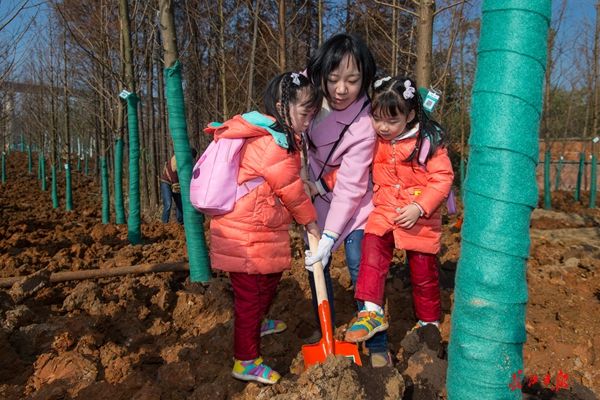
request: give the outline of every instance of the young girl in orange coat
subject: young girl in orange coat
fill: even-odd
[[[212,268],[228,271],[234,294],[234,363],[232,375],[241,380],[253,380],[268,384],[276,383],[281,376],[265,364],[260,356],[260,337],[270,333],[277,333],[286,328],[282,321],[264,319],[273,299],[283,271],[291,267],[291,251],[289,241],[289,228],[293,218],[300,224],[305,225],[312,234],[320,238],[316,212],[300,178],[300,166],[299,137],[308,126],[317,107],[321,102],[319,94],[304,75],[288,72],[275,77],[268,85],[264,99],[266,114],[255,112],[238,115],[218,126],[212,124],[204,131],[213,134],[216,141],[222,138],[246,138],[241,153],[238,185],[261,176],[265,181],[237,201],[233,210],[229,213],[212,218],[210,224],[211,247],[210,254]]]
[[[373,201],[375,208],[369,216],[362,245],[362,255],[354,297],[365,304],[356,321],[346,333],[346,340],[356,342],[367,340],[378,332],[386,330],[388,326],[383,310],[384,286],[394,248],[406,250],[410,271],[415,312],[421,326],[428,324],[438,325],[441,315],[438,267],[436,254],[440,251],[441,227],[441,217],[440,206],[450,193],[454,175],[447,151],[443,144],[444,130],[424,112],[421,98],[413,80],[406,77],[385,77],[374,82],[371,117],[373,126],[378,136],[373,166],[374,197]]]

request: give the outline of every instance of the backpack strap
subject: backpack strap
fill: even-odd
[[[250,192],[255,188],[265,181],[265,179],[261,176],[252,179],[248,181],[244,182],[238,186],[236,194],[236,198],[235,200],[236,202],[241,198]]]

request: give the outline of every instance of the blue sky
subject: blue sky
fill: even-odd
[[[571,59],[574,55],[574,43],[580,43],[587,34],[590,43],[593,36],[593,29],[595,22],[595,0],[567,0],[564,18],[558,32],[556,49],[560,52],[555,73],[556,83],[568,86],[567,82],[569,78]],[[40,4],[45,8],[44,2],[40,0],[0,0],[0,26],[6,22],[10,16],[21,4],[26,3],[28,7],[0,33],[0,44],[11,37],[29,21],[36,13]],[[32,45],[38,34],[32,32],[26,35],[17,46],[16,55],[18,60],[22,60],[30,54]],[[563,0],[553,0],[553,19],[557,19]],[[470,0],[473,7],[473,11],[477,16],[482,0]],[[46,17],[43,11],[38,14],[37,20],[42,26]],[[586,32],[584,27],[591,28]],[[340,2],[336,0],[329,3]]]

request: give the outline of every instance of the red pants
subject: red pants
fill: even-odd
[[[260,357],[260,329],[261,323],[269,309],[276,293],[277,287],[283,273],[263,274],[253,274],[230,272],[230,278],[234,294],[234,357],[239,360],[250,360]]]
[[[363,238],[361,260],[355,294],[356,300],[367,301],[383,306],[385,282],[395,247],[393,233],[389,232],[383,236],[366,233]],[[426,322],[440,321],[441,316],[441,306],[439,282],[439,273],[436,255],[407,250],[407,255],[411,278],[413,301],[416,315],[419,320]]]

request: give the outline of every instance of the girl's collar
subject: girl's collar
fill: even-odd
[[[413,128],[397,137],[391,140],[392,143],[396,143],[396,142],[414,137],[416,137],[419,131],[419,123],[417,123]]]

